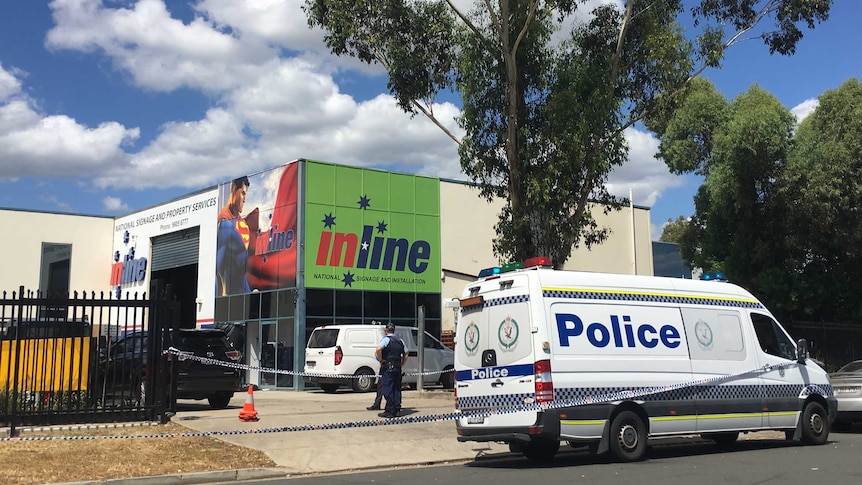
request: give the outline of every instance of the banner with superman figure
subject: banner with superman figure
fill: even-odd
[[[216,281],[215,296],[223,296],[296,286],[297,236],[297,175],[298,161],[256,174],[237,178],[219,187],[219,207],[216,252]]]

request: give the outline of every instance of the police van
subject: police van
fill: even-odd
[[[509,272],[507,267],[483,270],[478,280],[467,285],[460,299],[455,344],[457,428],[458,441],[502,442],[531,459],[548,460],[557,453],[562,441],[574,446],[588,446],[593,453],[611,452],[620,461],[635,461],[644,458],[648,438],[697,433],[722,445],[732,444],[742,431],[783,430],[787,439],[822,445],[827,439],[837,406],[827,373],[808,357],[805,340],[795,343],[768,310],[750,292],[728,282],[564,271],[554,270],[548,258],[533,258]]]

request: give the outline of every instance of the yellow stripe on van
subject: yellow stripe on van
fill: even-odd
[[[604,425],[606,420],[560,420],[560,425],[576,425],[574,426],[583,425],[587,425],[591,426],[598,425]]]
[[[636,297],[640,296],[644,297],[661,298],[682,298],[698,300],[723,301],[761,305],[759,301],[755,299],[727,297],[722,296],[697,295],[678,293],[640,292],[623,290],[567,287],[569,288],[549,287],[543,287],[542,292],[554,292],[577,293],[619,295]]]
[[[693,420],[697,419],[697,416],[691,415],[687,415],[683,416],[668,416],[650,417],[650,421],[663,422],[678,421]]]
[[[729,419],[752,418],[761,418],[769,414],[767,413],[728,413],[726,414],[700,415],[699,414],[698,419]]]
[[[775,417],[796,416],[798,413],[798,411],[786,411],[782,412],[771,412],[763,413],[767,416],[772,417]]]

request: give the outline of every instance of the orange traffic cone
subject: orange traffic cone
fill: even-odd
[[[259,421],[258,415],[254,407],[253,392],[253,386],[250,385],[248,388],[248,394],[242,410],[240,411],[239,416],[240,421],[248,422],[255,421]]]

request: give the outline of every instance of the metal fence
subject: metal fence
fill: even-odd
[[[824,363],[827,371],[833,372],[845,364],[854,360],[862,359],[862,325],[856,325],[851,323],[799,321],[784,323],[788,331],[794,339],[805,338],[809,343],[810,352],[813,357]]]
[[[168,401],[164,383],[168,377],[166,358],[161,352],[163,329],[175,327],[180,305],[164,296],[169,293],[155,283],[149,290],[160,298],[148,297],[145,292],[116,297],[114,293],[54,295],[20,289],[16,292],[0,292],[0,426],[9,426],[11,435],[16,435],[19,426],[150,420],[167,421],[166,411],[172,407]]]

